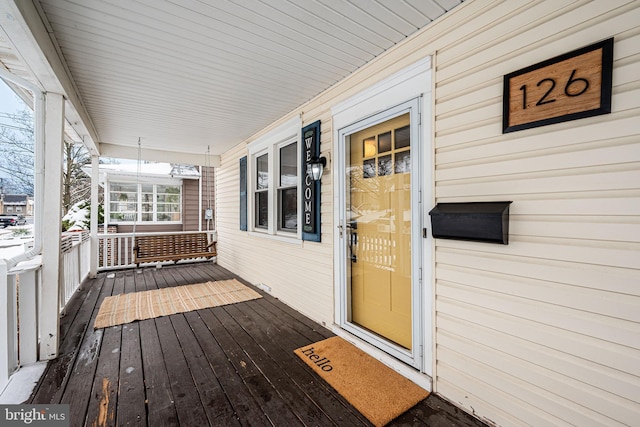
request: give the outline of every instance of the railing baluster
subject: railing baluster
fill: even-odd
[[[111,267],[117,266],[116,265],[116,261],[115,263],[116,257],[116,249],[117,245],[116,244],[117,242],[116,238],[110,238],[110,243],[111,255],[110,253]]]
[[[27,270],[20,273],[19,278],[19,311],[18,316],[20,328],[19,359],[21,365],[35,363],[37,360],[38,336],[37,327],[38,323],[37,312],[37,270]]]
[[[14,306],[12,284],[10,286],[7,266],[4,260],[0,258],[0,307],[7,308],[0,311],[2,317],[0,320],[0,391],[7,385],[10,373],[14,369],[12,360],[14,356],[14,352],[11,346],[15,332],[15,328],[13,324],[13,311],[12,307]]]

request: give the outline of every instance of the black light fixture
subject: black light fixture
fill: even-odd
[[[313,157],[307,165],[307,174],[311,180],[316,181],[321,180],[323,173],[324,168],[326,165],[326,157]]]

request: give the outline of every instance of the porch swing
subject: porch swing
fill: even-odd
[[[181,260],[202,258],[209,259],[217,256],[216,241],[209,242],[207,232],[195,232],[167,234],[150,234],[136,235],[137,214],[134,220],[132,236],[133,245],[134,262],[138,268],[141,263],[161,262],[172,261],[176,263]],[[141,143],[139,137],[138,146],[138,152],[136,184],[139,184],[141,169]]]

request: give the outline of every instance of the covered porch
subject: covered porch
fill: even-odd
[[[640,24],[640,2],[632,0],[591,1],[515,0],[317,0],[302,2],[287,0],[0,0],[0,77],[35,110],[34,238],[23,254],[0,262],[0,390],[19,368],[41,362],[50,364],[30,403],[71,403],[73,424],[358,425],[368,422],[294,356],[293,349],[335,334],[433,395],[394,421],[398,425],[464,425],[475,422],[443,403],[441,398],[490,425],[634,425],[640,417],[640,270],[637,262],[640,251]],[[264,291],[262,299],[94,331],[91,319],[105,296],[231,277]],[[109,181],[106,200],[127,225],[111,236],[99,233],[99,171],[102,158],[195,165],[211,169],[213,206],[182,202],[200,189],[173,181],[142,182],[138,172],[127,181]],[[187,233],[187,208],[209,241],[217,240],[217,261],[137,268],[133,254],[133,217],[151,224],[137,236],[172,222],[172,233]],[[91,163],[90,231],[61,236],[64,145],[71,141],[87,148]],[[510,206],[494,217],[501,239],[478,239],[483,223],[475,219],[464,234],[438,232],[431,219],[439,206],[463,207],[449,222],[452,230],[483,205]]]
[[[61,344],[59,357],[49,363],[45,372],[27,403],[70,403],[71,425],[261,425],[364,425],[370,422],[333,389],[310,370],[292,351],[297,348],[334,335],[329,330],[307,318],[272,296],[256,288],[262,295],[261,299],[94,330],[93,323],[102,300],[110,295],[235,278],[251,286],[239,276],[213,263],[202,262],[193,264],[103,272],[84,283],[68,304],[60,323]],[[483,424],[432,394],[390,425],[468,426],[479,427]]]
[[[280,122],[281,118],[462,3],[448,0],[391,8],[379,1],[366,8],[344,3],[344,10],[325,5],[293,6],[285,2],[277,6],[258,4],[259,10],[229,2],[191,3],[185,6],[169,2],[124,4],[39,0],[27,1],[1,0],[0,5],[0,77],[35,108],[35,245],[24,255],[0,264],[0,306],[7,306],[6,321],[0,332],[0,343],[7,342],[6,351],[0,352],[0,387],[4,387],[13,371],[32,362],[64,359],[66,303],[85,277],[102,277],[99,271],[133,266],[133,233],[99,234],[98,209],[91,209],[91,233],[83,233],[82,241],[66,247],[58,232],[48,232],[60,222],[62,147],[64,140],[84,145],[90,153],[92,182],[90,206],[98,207],[99,164],[102,157],[190,164],[220,169],[224,156]],[[332,222],[323,207],[324,235],[308,243],[309,254],[318,251],[324,255],[331,253]],[[227,256],[220,264],[255,282],[251,272],[233,265],[233,251],[245,244],[221,239],[219,251]],[[331,326],[326,316],[331,304],[323,295],[322,313],[305,313]],[[324,287],[331,285],[327,278],[331,271],[326,261],[316,263]],[[229,222],[228,212],[215,212],[215,225]],[[331,177],[329,164],[321,191],[328,194]],[[300,228],[285,237],[302,241]],[[216,199],[216,203],[226,203],[229,208],[238,200]],[[301,209],[293,203],[298,223],[302,223]],[[303,181],[305,170],[295,171],[297,183]],[[293,307],[296,302],[274,291]],[[298,184],[297,201],[302,200],[302,187]],[[236,187],[242,179],[237,175],[232,180]],[[314,301],[317,295],[309,294],[304,299]],[[422,376],[423,386],[431,380]]]

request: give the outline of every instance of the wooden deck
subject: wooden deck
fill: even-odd
[[[299,425],[328,426],[368,426],[369,422],[294,355],[293,349],[333,335],[330,331],[306,318],[278,300],[258,290],[265,298],[232,305],[157,318],[99,330],[93,330],[93,323],[101,302],[108,295],[232,278],[242,279],[211,262],[167,267],[102,273],[96,279],[88,281],[69,304],[61,321],[61,350],[59,358],[50,363],[28,403],[70,403],[71,425],[205,426],[210,425],[294,426]],[[484,425],[435,396],[431,396],[394,421],[391,425],[467,426],[476,427]]]

